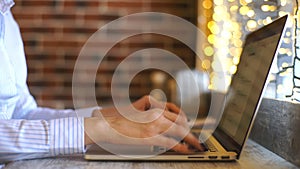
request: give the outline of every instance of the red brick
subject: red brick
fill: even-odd
[[[161,12],[173,14],[186,19],[196,25],[196,0],[149,0],[145,1],[135,0],[110,0],[106,1],[94,0],[19,0],[15,0],[16,4],[13,8],[14,15],[20,26],[24,42],[28,66],[28,82],[30,89],[40,106],[48,106],[56,108],[71,108],[74,106],[72,102],[72,78],[74,66],[82,47],[88,38],[102,26],[114,20],[126,15],[138,12]],[[98,104],[105,105],[112,103],[111,92],[111,80],[115,69],[126,57],[139,50],[147,48],[159,48],[167,50],[181,57],[190,67],[194,67],[195,54],[183,44],[171,38],[152,34],[147,34],[143,35],[139,35],[128,38],[116,45],[107,53],[105,58],[99,66],[96,79],[96,90]],[[150,81],[150,77],[151,69],[140,73],[132,80],[129,92],[132,100],[149,93],[153,87]],[[92,45],[96,46],[112,46],[111,42],[109,41],[99,42]],[[91,99],[83,97],[81,101],[88,106],[93,106]],[[130,30],[125,30],[121,28],[110,32],[126,32],[124,31],[136,32],[134,27]],[[86,82],[81,82],[80,85],[85,88]],[[142,20],[136,19],[135,22],[141,24]],[[185,34],[180,30],[176,30],[178,34]],[[120,102],[124,96],[119,96]],[[89,52],[96,52],[92,50]],[[118,85],[125,85],[121,83]]]

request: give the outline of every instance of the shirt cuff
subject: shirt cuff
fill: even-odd
[[[84,144],[84,118],[82,117],[68,117],[70,118],[66,118],[51,120],[50,123],[50,137],[51,142],[50,143],[50,147],[51,155],[53,156],[71,154],[75,154],[82,153],[85,151]]]

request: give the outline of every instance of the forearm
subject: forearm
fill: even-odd
[[[62,110],[49,108],[43,107],[38,107],[36,108],[31,110],[23,117],[22,117],[23,119],[34,120],[48,120],[64,118],[73,117],[77,117],[76,113],[74,110],[70,109]]]
[[[16,105],[16,107],[13,113],[13,119],[17,119],[38,120],[47,120],[63,118],[72,117],[91,117],[93,110],[98,109],[100,108],[98,107],[94,107],[72,110],[74,109],[57,109],[42,107],[38,107],[35,100],[34,99],[29,92],[27,87],[24,87],[24,88]]]
[[[27,113],[21,116],[16,115],[12,118],[17,119],[38,120],[47,120],[63,118],[74,117],[91,117],[94,110],[98,110],[101,108],[97,107],[93,107],[81,109],[75,109],[77,110],[69,109],[55,109],[43,107],[35,107],[37,108],[29,109],[31,110]]]

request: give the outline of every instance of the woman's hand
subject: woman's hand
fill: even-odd
[[[157,108],[160,109],[166,110],[175,114],[180,115],[183,119],[183,120],[187,121],[187,119],[185,113],[178,107],[174,104],[169,102],[160,102],[155,99],[149,95],[145,95],[147,96],[144,96],[140,99],[134,102],[132,105],[126,106],[119,108],[122,112],[129,110],[132,106],[139,112],[143,112],[148,110]],[[111,108],[107,108],[99,110],[95,110],[92,114],[93,117],[99,117],[99,113],[101,113],[102,116],[107,117],[117,116],[121,115],[116,107],[109,107]]]
[[[199,150],[203,150],[199,143],[198,139],[194,135],[189,132],[190,128],[188,126],[187,119],[185,115],[178,107],[171,103],[165,103],[159,102],[150,96],[145,96],[129,106],[122,107],[119,111],[124,111],[128,114],[130,114],[130,118],[122,116],[115,107],[93,112],[94,117],[85,119],[85,132],[86,130],[85,144],[89,144],[103,142],[118,144],[141,145],[154,145],[166,147],[182,153],[189,153],[193,152],[188,147],[190,145]],[[186,144],[180,143],[180,140],[184,140]],[[135,110],[131,109],[133,106]],[[127,111],[134,111],[132,112],[126,112]]]

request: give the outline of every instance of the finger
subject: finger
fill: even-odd
[[[197,149],[201,151],[204,151],[205,149],[200,143],[198,139],[191,133],[187,133],[189,134],[185,137],[184,136],[184,141],[190,145],[191,145]]]
[[[167,102],[166,105],[168,109],[169,110],[175,113],[179,114],[181,110],[181,109],[174,104],[169,102]]]
[[[182,134],[187,134],[185,133],[181,133],[177,132],[177,135],[182,138],[183,138],[182,140],[188,145],[190,145],[195,148],[201,151],[203,151],[206,149],[203,147],[202,146],[197,138],[191,133],[189,133],[185,136],[179,135]],[[175,133],[174,135],[176,135]]]
[[[162,102],[161,102],[157,100],[151,96],[148,96],[148,103],[150,103],[149,109],[150,107],[150,109],[155,108],[165,109],[166,111],[167,108],[166,103]]]
[[[168,102],[167,104],[166,102],[166,106],[168,110],[174,113],[178,114],[182,116],[187,120],[187,116],[186,115],[179,107],[172,103]]]
[[[161,133],[165,132],[167,134],[173,137],[179,137],[181,141],[183,139],[187,144],[191,145],[201,151],[204,151],[204,149],[200,144],[199,140],[192,134],[189,132],[190,130],[182,126],[178,125],[175,123],[165,118],[166,119],[161,119],[160,123],[158,126],[160,127]]]
[[[144,96],[140,99],[139,99],[132,104],[132,105],[136,110],[141,111],[145,111],[150,109],[151,105],[150,104],[149,97],[150,96],[146,95]]]
[[[186,118],[183,117],[179,115],[172,113],[168,111],[164,111],[164,113],[163,113],[165,117],[166,118],[173,122],[175,122],[177,124],[182,126],[186,128],[189,128],[189,125],[186,119]]]
[[[189,121],[188,123],[189,127],[200,128],[204,127],[202,126],[207,126],[208,128],[213,127],[216,125],[216,120],[211,118],[202,118],[200,119],[196,119],[192,121]]]
[[[157,100],[151,96],[146,96],[148,97],[144,97],[148,100],[148,102],[144,104],[148,104],[150,103],[149,109],[156,108],[164,109],[176,114],[181,115],[187,122],[187,118],[184,112],[178,107],[174,104],[169,102],[161,102]]]

